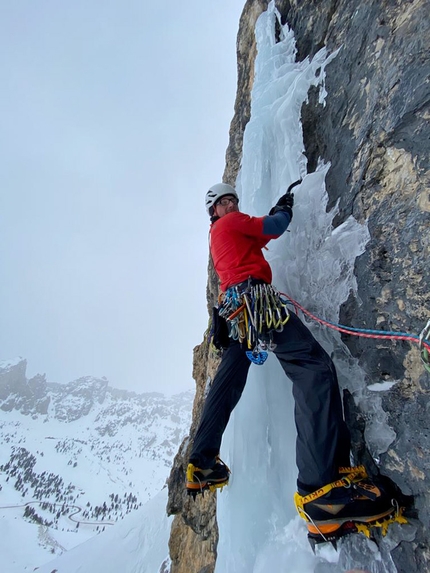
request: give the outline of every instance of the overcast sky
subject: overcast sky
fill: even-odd
[[[206,292],[208,249],[208,219],[203,205],[207,187],[221,180],[236,89],[236,34],[244,0],[229,0],[150,3],[142,0],[76,0],[72,2],[49,0],[6,0],[0,3],[0,55],[1,77],[0,104],[0,361],[21,356],[28,360],[27,377],[46,372],[48,381],[65,383],[84,375],[106,376],[111,385],[140,392],[157,390],[169,393],[195,387],[192,378],[192,348],[200,343],[207,325]]]

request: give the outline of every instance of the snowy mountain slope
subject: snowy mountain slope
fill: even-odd
[[[164,486],[174,455],[189,426],[192,401],[192,393],[184,393],[169,398],[157,393],[139,395],[109,388],[107,380],[85,377],[65,385],[50,384],[40,375],[28,381],[25,376],[25,359],[0,364],[0,532],[0,551],[8,556],[8,573],[34,569],[34,565],[46,562],[51,554],[59,554],[79,544],[119,521],[142,506]],[[25,556],[14,540],[24,536],[26,540]]]
[[[105,573],[118,573],[122,571],[129,573],[168,573],[168,539],[171,519],[166,517],[167,489],[163,490],[149,501],[138,511],[127,517],[112,528],[39,568],[39,573],[87,573],[94,573],[99,571]]]

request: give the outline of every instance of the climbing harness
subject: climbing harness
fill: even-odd
[[[346,334],[367,338],[393,340],[404,340],[418,344],[422,361],[425,369],[430,373],[430,319],[419,336],[403,332],[387,331],[368,329],[363,329],[350,327],[338,324],[319,318],[307,310],[296,301],[284,293],[280,292],[280,296],[284,297],[287,303],[294,307],[296,315],[300,309],[306,316],[327,327]]]
[[[273,342],[273,331],[281,332],[288,321],[290,315],[287,306],[287,301],[283,300],[278,292],[272,285],[260,282],[253,282],[251,279],[230,288],[220,296],[218,311],[219,316],[225,319],[228,325],[229,337],[242,343],[246,341],[247,347],[246,356],[254,363],[260,365],[264,363],[268,356],[268,351],[273,351],[276,346]]]
[[[340,468],[338,473],[342,476],[337,480],[322,487],[316,491],[304,496],[296,493],[294,497],[295,505],[298,513],[307,523],[309,542],[314,552],[317,544],[329,542],[336,548],[337,540],[346,535],[359,532],[364,533],[369,539],[373,528],[379,528],[384,537],[390,524],[396,522],[403,524],[408,523],[407,519],[403,516],[403,510],[395,499],[390,500],[393,506],[392,511],[383,517],[376,518],[371,521],[354,521],[353,519],[336,521],[335,517],[326,524],[316,523],[304,509],[304,505],[319,499],[335,488],[353,488],[359,495],[363,495],[369,499],[376,498],[378,488],[368,481],[368,477],[365,467],[361,466]]]

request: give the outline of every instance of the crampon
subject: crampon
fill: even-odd
[[[407,519],[402,514],[402,508],[395,507],[390,515],[382,519],[369,522],[347,521],[337,527],[337,529],[330,533],[314,533],[308,532],[308,540],[314,552],[317,545],[329,542],[337,549],[337,541],[347,535],[354,533],[363,533],[367,538],[372,539],[375,532],[379,529],[383,537],[386,535],[389,525],[396,522],[402,524],[408,523]]]
[[[218,457],[215,464],[211,469],[203,470],[195,466],[191,463],[188,464],[186,475],[186,488],[188,495],[192,496],[194,501],[198,493],[204,495],[205,490],[214,491],[218,489],[222,490],[224,486],[228,485],[230,470],[224,462]]]
[[[340,473],[346,475],[339,480],[327,485],[315,492],[306,496],[295,493],[295,502],[298,513],[307,523],[308,539],[313,551],[318,544],[330,542],[336,550],[339,538],[354,533],[362,533],[369,538],[374,538],[374,533],[379,530],[382,536],[386,535],[389,525],[396,522],[401,524],[408,523],[397,500],[382,496],[381,490],[369,481],[364,466],[341,468]],[[355,493],[351,503],[337,506],[333,505],[325,505],[318,502],[331,490],[340,487],[352,488]],[[342,508],[337,512],[333,508]]]

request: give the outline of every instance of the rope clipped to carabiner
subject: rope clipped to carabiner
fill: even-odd
[[[419,339],[419,347],[422,361],[425,369],[430,373],[430,367],[429,350],[428,345],[424,342],[430,339],[430,318],[420,334]]]

